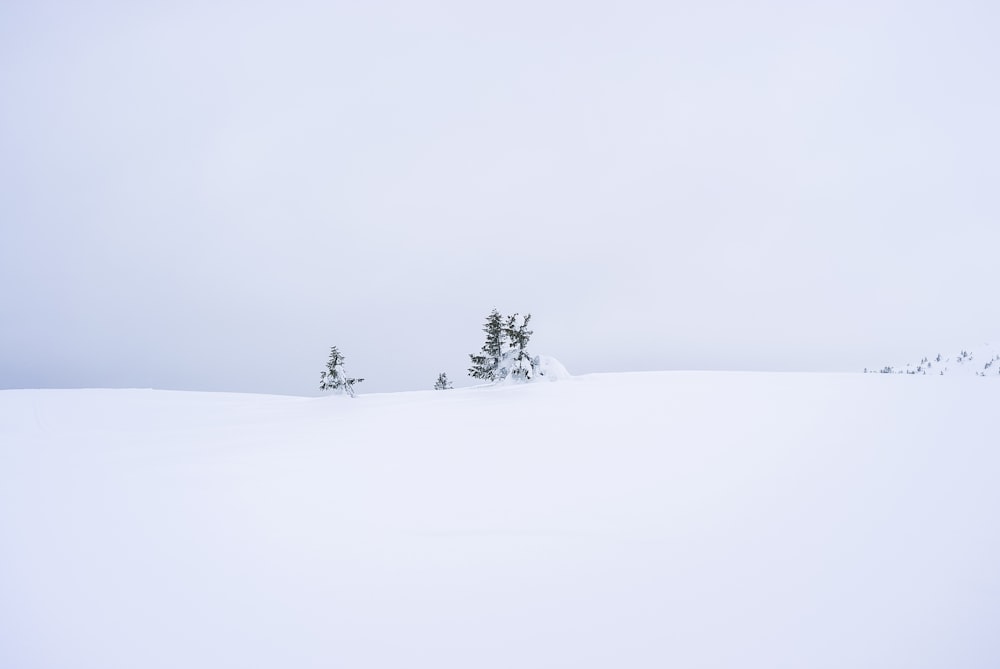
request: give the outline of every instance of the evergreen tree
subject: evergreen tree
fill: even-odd
[[[331,348],[330,356],[327,365],[327,369],[321,372],[321,377],[320,390],[332,390],[347,394],[352,397],[355,397],[354,385],[363,382],[364,378],[355,378],[347,376],[344,367],[345,359],[336,346]]]
[[[445,372],[441,372],[438,377],[436,382],[434,385],[434,390],[444,390],[453,388],[452,383],[449,381]]]
[[[531,314],[527,314],[522,320],[517,313],[508,317],[505,328],[507,339],[510,345],[505,366],[512,378],[521,381],[532,379],[535,365],[531,357],[527,352],[526,347],[533,332],[527,328],[531,318]]]
[[[500,313],[494,308],[487,318],[482,331],[486,332],[486,340],[479,354],[470,354],[471,366],[468,371],[469,375],[474,378],[492,381],[497,380],[498,371],[507,345],[506,333]]]

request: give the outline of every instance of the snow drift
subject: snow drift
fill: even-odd
[[[930,376],[712,373],[586,375],[558,383],[316,399],[128,390],[0,391],[0,666],[13,668],[422,667],[444,668],[661,667],[994,667],[1000,665],[1000,523],[1000,455],[995,421],[1000,386],[975,379]]]

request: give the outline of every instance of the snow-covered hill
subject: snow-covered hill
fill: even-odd
[[[401,667],[526,669],[562,667],[919,668],[1000,666],[1000,434],[995,427],[1000,386],[971,379],[930,376],[722,373],[645,373],[590,376],[526,386],[305,399],[284,397],[126,390],[0,391],[0,666],[20,669]]]
[[[888,365],[875,369],[866,369],[867,372],[919,375],[1000,377],[1000,344],[985,343],[980,346],[963,350],[950,355],[935,354],[926,356],[917,361],[896,365]]]

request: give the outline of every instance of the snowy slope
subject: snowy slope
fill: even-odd
[[[282,397],[127,390],[0,391],[0,668],[426,667],[441,668],[885,667],[1000,667],[1000,450],[996,420],[1000,386],[975,379],[931,376],[722,373],[603,374],[527,386],[306,399]]]

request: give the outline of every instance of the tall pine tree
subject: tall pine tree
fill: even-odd
[[[474,378],[490,381],[495,381],[502,361],[506,346],[506,333],[502,317],[495,307],[487,318],[483,330],[486,335],[486,340],[479,354],[470,354],[471,366],[468,371],[469,375]]]
[[[517,313],[507,318],[506,335],[510,346],[510,350],[507,355],[508,361],[506,365],[512,378],[521,381],[530,380],[534,374],[534,366],[533,361],[526,348],[533,331],[527,329],[532,315],[527,313],[522,320]]]

